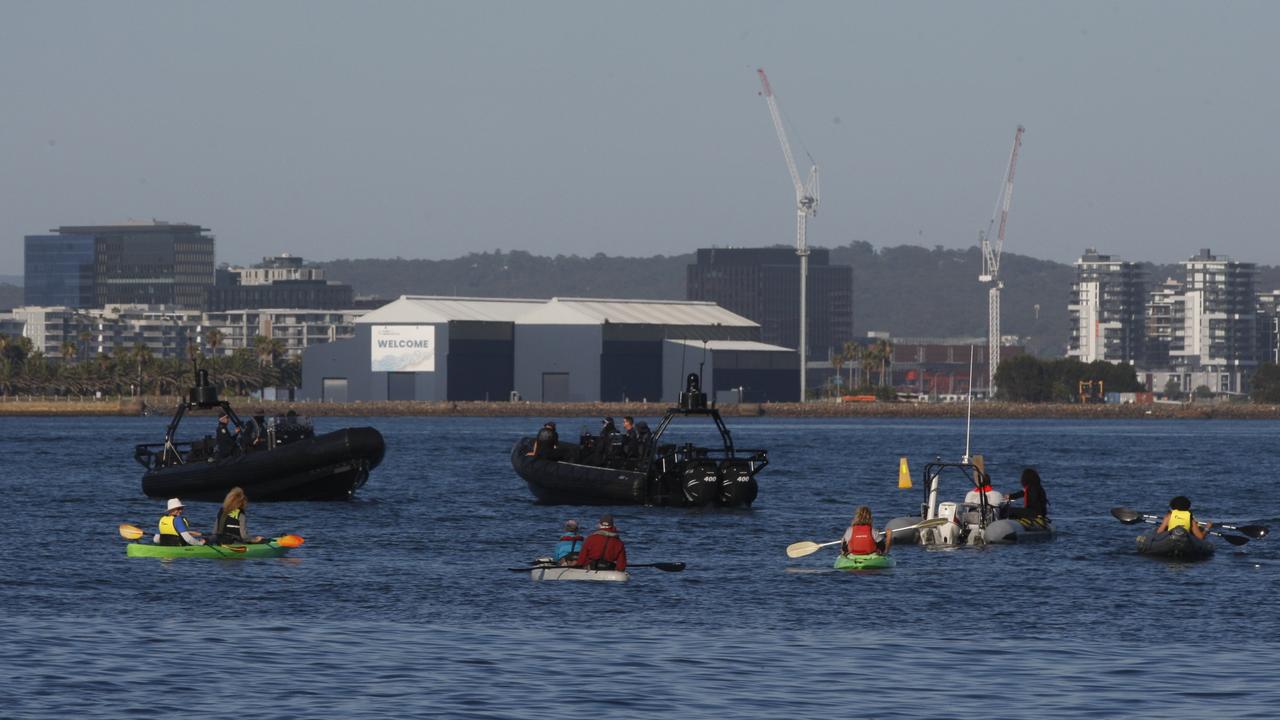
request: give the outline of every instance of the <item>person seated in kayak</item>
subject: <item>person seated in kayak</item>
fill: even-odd
[[[201,533],[190,528],[183,516],[183,512],[185,507],[179,498],[170,498],[167,502],[167,511],[160,519],[158,523],[158,533],[153,536],[153,542],[160,545],[171,546],[196,545],[203,545],[207,542],[201,537]]]
[[[258,536],[249,536],[247,532],[247,498],[241,487],[233,487],[226,496],[219,511],[215,527],[215,541],[219,544],[227,545],[236,544],[252,544],[265,542],[265,538]]]
[[[1020,478],[1021,490],[1008,494],[1007,498],[1011,501],[1024,497],[1024,507],[1014,507],[1009,509],[1008,516],[1013,519],[1034,519],[1038,517],[1047,518],[1047,497],[1042,486],[1040,476],[1035,469],[1029,467],[1023,469]]]
[[[610,570],[625,571],[627,563],[625,546],[618,533],[611,514],[605,514],[600,518],[597,529],[586,538],[574,566],[598,570]]]
[[[583,546],[584,538],[580,533],[577,520],[570,519],[564,523],[563,532],[556,546],[554,560],[559,565],[564,566],[573,565],[577,560]]]
[[[890,551],[892,544],[892,533],[886,532],[881,540],[877,541],[872,526],[873,519],[871,509],[867,506],[859,506],[849,527],[842,538],[841,548],[844,555],[854,555],[886,554]]]
[[[1163,518],[1156,530],[1156,534],[1172,531],[1177,528],[1182,528],[1198,539],[1205,539],[1208,530],[1214,526],[1211,522],[1201,523],[1195,520],[1191,512],[1191,502],[1186,496],[1176,496],[1170,502],[1170,510]]]
[[[558,457],[558,436],[555,423],[548,420],[539,431],[535,439],[532,449],[525,454],[528,456],[551,460]]]

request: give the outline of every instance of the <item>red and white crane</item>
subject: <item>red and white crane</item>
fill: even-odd
[[[815,216],[819,198],[818,168],[813,158],[808,156],[811,164],[806,182],[801,181],[774,94],[764,70],[757,69],[774,126],[780,142],[789,173],[793,183],[796,197],[797,229],[796,251],[800,261],[799,349],[800,369],[800,403],[806,401],[807,341],[807,276],[809,252],[806,241],[806,229],[808,216]]]
[[[982,269],[979,282],[989,284],[988,371],[988,398],[993,398],[996,390],[995,377],[1000,357],[1001,339],[1000,314],[1000,292],[1003,284],[999,277],[999,266],[1005,238],[1007,220],[1012,197],[1014,177],[1018,155],[1025,128],[1019,124],[1016,130],[1007,171],[989,224],[985,232],[980,232],[979,238],[982,251]],[[998,219],[998,229],[993,243],[991,239],[991,232]]]

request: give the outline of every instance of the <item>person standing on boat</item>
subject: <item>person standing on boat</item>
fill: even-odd
[[[253,544],[265,542],[265,538],[258,536],[248,536],[247,531],[247,498],[241,487],[233,487],[226,496],[219,511],[215,527],[215,538],[217,543],[226,545],[235,544]]]
[[[608,570],[625,571],[627,563],[625,547],[616,529],[612,514],[605,514],[600,518],[597,530],[587,537],[574,567],[585,567],[595,570]]]
[[[1020,479],[1021,490],[1010,493],[1007,497],[1010,501],[1020,498],[1024,498],[1024,508],[1009,508],[1008,517],[1014,519],[1034,519],[1038,517],[1048,518],[1047,506],[1048,502],[1038,473],[1035,469],[1028,467],[1023,469]]]
[[[633,416],[623,416],[622,451],[623,456],[629,458],[636,456],[638,453],[638,436]]]
[[[579,526],[577,520],[569,519],[564,524],[564,531],[556,546],[554,557],[555,562],[559,565],[564,566],[572,565],[576,562],[583,547],[584,538],[579,531]]]
[[[216,431],[216,453],[218,458],[224,458],[233,454],[237,444],[234,436],[240,432],[240,427],[232,428],[229,415],[225,411],[221,411],[218,419],[218,423]]]
[[[1170,502],[1170,510],[1164,517],[1156,530],[1156,534],[1172,531],[1177,528],[1182,528],[1198,539],[1205,539],[1208,530],[1213,527],[1213,522],[1201,523],[1195,520],[1191,512],[1191,502],[1186,496],[1176,496]]]
[[[158,523],[158,533],[153,536],[153,542],[160,545],[171,546],[196,545],[203,545],[207,542],[200,537],[201,533],[190,528],[183,516],[183,512],[185,507],[179,498],[170,498],[167,502],[167,511],[160,519]]]
[[[886,532],[881,540],[877,541],[872,526],[873,519],[871,509],[867,506],[858,506],[850,526],[844,533],[841,546],[843,555],[855,555],[886,554],[890,551],[892,544],[892,532]]]

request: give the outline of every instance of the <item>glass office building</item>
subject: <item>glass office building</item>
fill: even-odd
[[[95,264],[95,238],[91,235],[69,233],[54,235],[30,235],[25,237],[24,250],[24,305],[28,306],[85,308],[96,305],[94,274]]]

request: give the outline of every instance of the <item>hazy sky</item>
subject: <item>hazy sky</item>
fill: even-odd
[[[1280,65],[1280,2],[508,2],[0,2],[0,274],[21,273],[22,236],[62,225],[149,218],[203,224],[218,237],[218,261],[241,263],[286,250],[313,259],[392,256],[442,258],[497,248],[541,253],[637,255],[794,242],[794,195],[754,69],[764,67],[793,129],[798,160],[808,148],[822,168],[822,200],[809,243],[970,247],[992,213],[1016,124],[1027,126],[1008,231],[1006,251],[1071,262],[1087,245],[1131,259],[1173,263],[1205,247],[1237,259],[1280,265],[1280,101],[1275,74]]]

